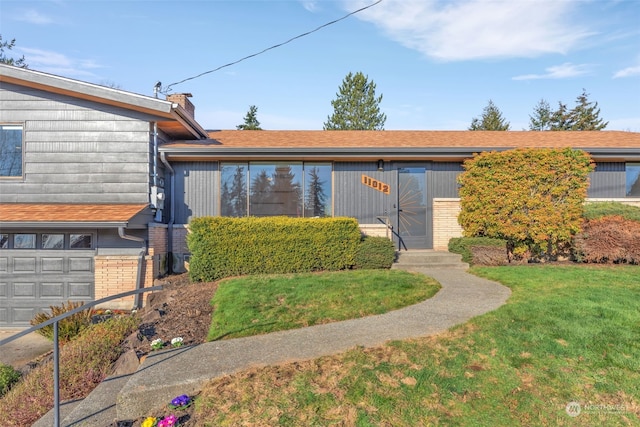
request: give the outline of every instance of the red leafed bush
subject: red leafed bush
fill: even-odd
[[[625,219],[620,216],[607,216],[602,218],[585,221],[582,232],[577,235],[574,241],[575,256],[577,260],[590,263],[617,263],[640,264],[640,222]]]

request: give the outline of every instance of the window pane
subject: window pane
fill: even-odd
[[[70,234],[70,249],[92,249],[92,234]]]
[[[286,216],[299,217],[303,215],[302,196],[302,163],[296,163],[291,164],[285,163],[269,164],[263,163],[251,163],[250,168],[251,185],[249,214],[253,216],[275,216],[282,215]]]
[[[4,249],[8,248],[9,236],[8,234],[0,234],[0,248]]]
[[[9,177],[17,177],[22,176],[22,126],[10,125],[0,125],[0,176]]]
[[[64,249],[64,234],[42,234],[42,249]]]
[[[221,166],[221,187],[220,191],[221,197],[221,216],[240,217],[247,215],[247,179],[248,163],[237,163],[229,164],[223,163]]]
[[[36,245],[36,234],[14,234],[14,249],[35,249]]]
[[[305,173],[305,217],[323,217],[332,215],[331,194],[331,164],[325,163],[304,163]]]
[[[640,197],[640,163],[626,163],[626,197]]]

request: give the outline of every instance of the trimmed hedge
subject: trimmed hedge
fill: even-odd
[[[396,257],[395,247],[392,241],[386,237],[372,236],[364,236],[359,245],[356,255],[354,268],[359,269],[390,269]]]
[[[448,251],[462,255],[462,260],[470,264],[473,264],[473,247],[497,247],[506,248],[506,241],[501,239],[485,237],[460,237],[450,239],[448,245]],[[505,250],[505,261],[506,259],[506,249]]]
[[[187,241],[191,255],[189,273],[192,281],[209,281],[237,275],[309,272],[324,270],[340,270],[351,268],[355,263],[355,257],[361,237],[357,221],[352,218],[300,218],[278,217],[248,217],[240,218],[218,217],[201,217],[193,220],[190,225]]]

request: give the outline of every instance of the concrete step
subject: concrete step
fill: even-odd
[[[397,251],[396,261],[391,268],[397,269],[412,270],[423,268],[445,268],[468,269],[469,265],[462,261],[461,255],[444,251],[422,250]]]

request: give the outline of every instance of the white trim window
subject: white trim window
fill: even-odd
[[[0,126],[0,177],[21,177],[23,172],[23,129],[22,125],[13,125],[5,124]]]

